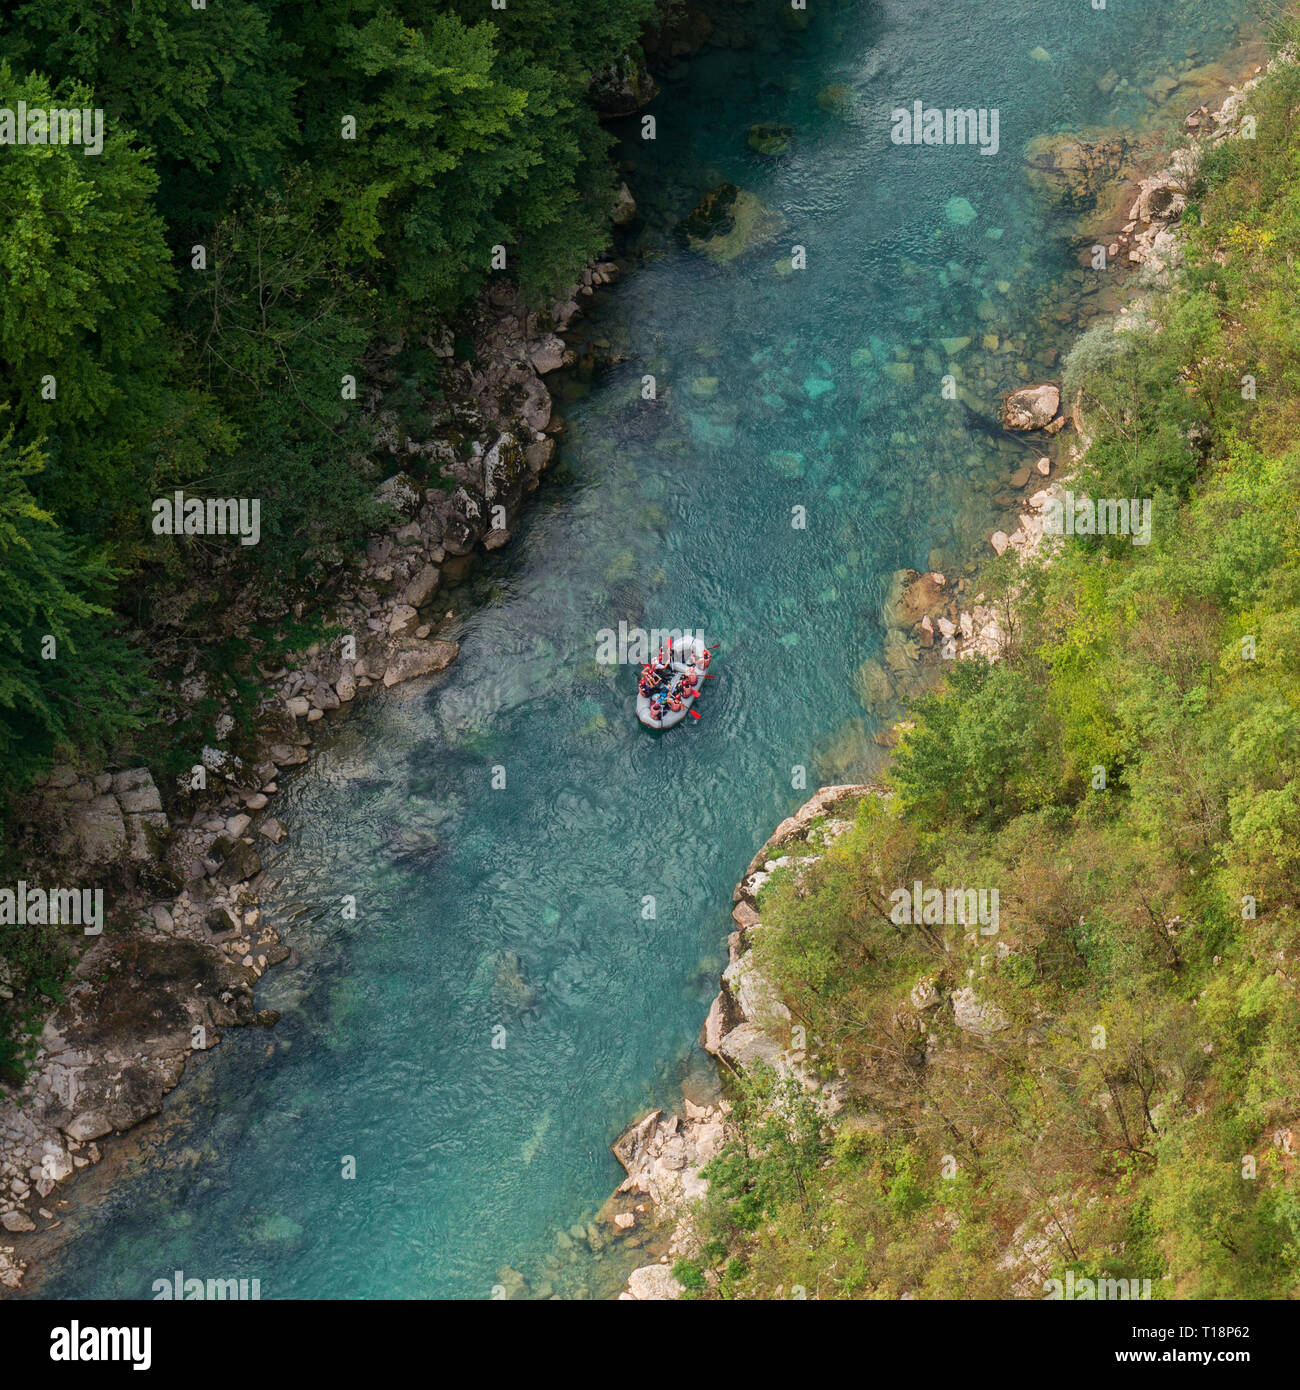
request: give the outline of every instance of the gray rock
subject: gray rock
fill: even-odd
[[[960,1029],[976,1036],[988,1037],[1011,1026],[1004,1013],[996,1006],[980,1002],[971,986],[967,986],[953,992],[952,1001],[955,1022]]]
[[[111,1133],[113,1127],[103,1115],[95,1111],[85,1111],[75,1116],[64,1128],[69,1137],[79,1142],[93,1140]]]
[[[123,811],[129,813],[142,813],[157,812],[163,810],[160,794],[147,768],[137,768],[115,774],[113,778],[113,790]]]
[[[403,603],[414,609],[420,608],[432,597],[438,586],[440,579],[440,570],[432,564],[425,564],[406,586],[402,596]]]
[[[255,848],[240,841],[234,847],[230,854],[222,864],[216,877],[219,882],[229,886],[252,878],[262,870],[262,862]]]
[[[383,675],[383,685],[389,687],[417,677],[442,671],[454,661],[460,652],[457,642],[436,641],[400,649],[392,657]]]
[[[284,839],[288,832],[282,822],[272,817],[264,820],[259,828],[259,833],[274,844],[278,844]]]
[[[407,604],[399,604],[393,611],[388,623],[388,631],[390,636],[399,636],[413,629],[418,623],[418,616],[415,608]]]
[[[668,1265],[655,1264],[641,1267],[632,1271],[628,1277],[627,1289],[632,1298],[639,1301],[667,1301],[679,1299],[684,1288],[673,1276]]]
[[[566,349],[562,340],[556,334],[549,334],[529,356],[533,369],[542,374],[554,371],[566,364]]]
[[[89,802],[75,807],[68,815],[67,828],[73,839],[72,854],[84,863],[92,865],[109,863],[121,857],[127,846],[127,831],[121,808],[113,795],[99,795]]]
[[[611,213],[611,220],[615,226],[625,226],[632,222],[637,214],[637,204],[626,183],[621,183],[619,187]]]
[[[399,516],[412,517],[420,505],[422,493],[418,483],[406,473],[400,472],[381,482],[374,494],[376,502],[391,507]],[[372,559],[380,561],[386,557],[386,552],[379,555],[371,554]]]
[[[1019,431],[1045,429],[1057,415],[1060,405],[1060,392],[1057,386],[1051,383],[1022,388],[1010,393],[1004,400],[1003,419],[1006,428]]]

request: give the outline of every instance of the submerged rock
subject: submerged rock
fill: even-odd
[[[730,262],[749,250],[779,234],[785,224],[780,214],[766,207],[757,196],[730,184],[722,184],[708,192],[682,224],[682,230],[690,247],[721,263]]]
[[[391,656],[383,676],[383,684],[388,687],[425,675],[440,672],[445,669],[455,660],[459,653],[459,643],[436,640],[400,648]]]
[[[759,153],[769,156],[780,156],[790,152],[793,142],[793,131],[791,126],[775,124],[757,124],[751,127],[748,139],[749,146]]]
[[[1029,140],[1024,151],[1031,185],[1052,204],[1064,211],[1078,213],[1089,211],[1096,207],[1104,191],[1120,177],[1128,163],[1132,147],[1126,136],[1119,132],[1105,130],[1073,134],[1044,134]]]

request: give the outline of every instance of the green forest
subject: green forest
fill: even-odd
[[[861,802],[854,827],[800,882],[777,873],[758,904],[768,930],[755,949],[831,1074],[842,1068],[853,1102],[833,1132],[801,1093],[773,1098],[771,1079],[741,1087],[742,1135],[711,1167],[703,1258],[676,1266],[690,1297],[1040,1298],[1042,1276],[1150,1280],[1152,1298],[1296,1298],[1300,1288],[1300,650],[1300,127],[1300,67],[1286,66],[1251,96],[1258,137],[1208,146],[1181,223],[1188,255],[1184,275],[1144,320],[1119,333],[1108,323],[1085,334],[1065,364],[1065,400],[1077,404],[1091,445],[1072,486],[1093,496],[1154,498],[1154,539],[1142,548],[1123,538],[1066,540],[1053,561],[1017,571],[1009,554],[984,575],[990,595],[1018,590],[1013,647],[999,663],[955,662],[942,689],[912,712],[882,795]],[[955,929],[897,927],[890,919],[891,891],[915,882],[1000,887],[1001,923],[996,942]],[[968,985],[1001,1024],[980,1036],[908,999],[922,979],[942,998]],[[1003,1262],[1008,1247],[1036,1257]]]
[[[151,719],[154,657],[140,635],[155,597],[188,587],[212,555],[151,545],[149,500],[176,490],[260,498],[262,542],[222,561],[239,579],[294,580],[365,537],[375,479],[362,409],[368,360],[379,350],[400,353],[404,375],[419,398],[438,399],[438,359],[420,347],[420,334],[457,315],[491,275],[494,246],[506,248],[506,274],[541,305],[606,246],[615,187],[609,144],[588,94],[592,77],[634,47],[654,0],[594,6],[583,0],[514,0],[498,10],[479,0],[324,0],[307,6],[275,0],[227,0],[198,9],[169,0],[22,0],[0,17],[0,108],[103,110],[102,151],[71,144],[9,144],[0,167],[0,693],[0,804],[60,755],[103,756]],[[357,399],[344,398],[343,376],[357,378]]]

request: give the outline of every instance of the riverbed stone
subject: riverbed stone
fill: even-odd
[[[400,649],[392,655],[383,677],[383,684],[388,687],[425,675],[441,672],[455,660],[459,653],[459,643],[435,640],[430,642]]]

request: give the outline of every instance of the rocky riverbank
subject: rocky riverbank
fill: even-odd
[[[818,859],[852,825],[855,805],[875,790],[866,784],[823,787],[792,816],[783,821],[755,855],[734,891],[733,930],[728,941],[729,962],[701,1033],[701,1045],[729,1071],[737,1074],[766,1066],[820,1094],[821,1107],[829,1120],[841,1112],[845,1102],[845,1082],[840,1078],[822,1079],[805,1039],[792,1034],[791,1015],[755,960],[752,948],[766,930],[757,903],[763,885],[777,870],[790,869],[797,877]],[[619,1299],[658,1300],[680,1297],[681,1287],[671,1273],[672,1260],[694,1254],[698,1243],[690,1219],[691,1208],[704,1197],[708,1185],[701,1170],[720,1153],[729,1136],[730,1104],[724,1099],[705,1107],[686,1102],[680,1114],[667,1115],[656,1109],[635,1122],[613,1145],[613,1152],[627,1172],[606,1214],[618,1229],[645,1223],[671,1228],[667,1248],[658,1261],[633,1270]]]
[[[259,902],[265,874],[289,831],[272,811],[284,774],[309,760],[315,727],[373,689],[387,689],[444,671],[458,656],[454,613],[440,611],[439,592],[485,553],[507,544],[529,497],[553,459],[561,426],[543,377],[573,360],[562,336],[596,292],[619,272],[603,260],[544,315],[529,311],[512,288],[493,287],[458,329],[473,342],[473,352],[458,354],[450,327],[431,332],[425,346],[444,363],[447,400],[425,438],[416,442],[395,427],[380,396],[371,405],[378,443],[399,466],[376,490],[393,519],[356,565],[339,567],[317,593],[282,599],[251,586],[237,595],[224,617],[226,631],[252,647],[260,688],[253,701],[217,686],[192,658],[172,692],[178,716],[216,706],[210,732],[188,773],[161,788],[147,767],[103,770],[57,767],[16,804],[9,825],[30,883],[101,887],[106,904],[104,931],[72,942],[76,960],[64,998],[50,1010],[23,1085],[0,1092],[0,1225],[15,1241],[0,1248],[0,1288],[17,1289],[45,1231],[58,1228],[61,1189],[81,1170],[102,1160],[104,1141],[156,1114],[193,1054],[216,1046],[227,1027],[276,1022],[274,1011],[257,1012],[252,991],[262,973],[292,956]],[[296,622],[307,616],[334,635],[274,663],[259,654],[254,625]],[[181,637],[183,609],[177,606],[175,631],[155,634],[159,648]],[[615,218],[635,217],[635,205],[624,185]]]
[[[1129,301],[1115,304],[1109,327],[1119,333],[1141,320],[1150,296],[1168,287],[1181,259],[1175,228],[1187,205],[1187,193],[1204,145],[1236,137],[1248,98],[1267,70],[1253,63],[1251,76],[1185,118],[1190,140],[1144,171],[1125,166],[1111,139],[1054,139],[1053,163],[1039,140],[1031,141],[1026,156],[1035,178],[1045,179],[1044,167],[1050,165],[1054,198],[1080,201],[1106,193],[1112,223],[1090,224],[1107,252],[1107,265],[1137,271],[1124,282]],[[979,556],[968,567],[973,573],[953,580],[939,571],[897,570],[880,613],[885,634],[882,657],[864,660],[854,678],[864,709],[888,720],[935,682],[935,661],[981,657],[995,662],[1015,636],[1014,597],[992,603],[978,583]],[[1049,552],[1061,542],[1047,523],[1053,503],[1062,503],[1068,482],[1089,445],[1080,399],[1063,403],[1058,382],[1043,382],[1010,391],[1002,401],[1001,427],[1035,445],[1009,477],[997,502],[1015,511],[1015,521],[992,530],[986,543],[997,557],[1011,551],[1021,565]],[[895,739],[894,731],[886,728],[876,738],[888,747]],[[1292,61],[1284,54],[1273,62]]]

